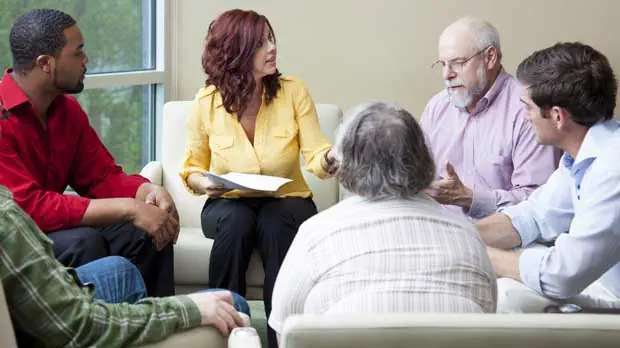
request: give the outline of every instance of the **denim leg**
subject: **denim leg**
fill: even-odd
[[[239,312],[246,314],[251,318],[251,315],[249,306],[245,298],[238,294],[232,291],[226,289],[218,288],[209,288],[211,289],[202,290],[197,292],[202,292],[225,291],[230,291],[232,295],[233,299],[233,307]]]
[[[95,299],[104,301],[108,303],[121,303],[125,302],[132,303],[136,302],[146,296],[146,288],[139,270],[128,260],[119,256],[110,256],[90,262],[75,269],[78,277],[83,284],[90,283],[95,284]]]

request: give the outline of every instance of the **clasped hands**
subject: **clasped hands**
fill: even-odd
[[[179,216],[174,202],[171,196],[163,187],[149,183],[141,184],[136,195],[136,206],[132,218],[133,224],[143,230],[154,242],[157,250],[161,250],[171,242],[176,243],[180,231]]]
[[[445,165],[447,176],[433,182],[425,192],[441,204],[454,205],[467,209],[471,208],[471,206],[473,199],[473,191],[463,184],[451,163],[446,161]]]

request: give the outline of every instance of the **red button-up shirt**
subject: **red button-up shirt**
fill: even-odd
[[[0,83],[0,101],[4,110],[0,113],[0,183],[12,191],[16,203],[29,214],[41,229],[46,232],[73,227],[80,222],[91,198],[135,197],[138,187],[149,180],[141,176],[125,174],[102,143],[90,124],[86,114],[74,97],[60,94],[49,106],[46,128],[39,121],[28,98],[12,77],[8,69]],[[69,184],[80,196],[62,194]]]

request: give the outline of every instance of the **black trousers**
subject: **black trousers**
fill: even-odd
[[[265,274],[263,295],[267,318],[271,311],[271,301],[273,289],[279,269],[300,225],[306,220],[317,213],[317,209],[312,199],[294,198],[245,198],[235,199],[219,198],[207,200],[201,214],[202,230],[206,237],[214,239],[209,266],[209,287],[214,288],[226,288],[245,296],[246,290],[245,276],[253,249],[258,248],[264,267]],[[269,327],[268,332],[269,347],[277,347],[275,332]]]
[[[151,239],[141,230],[129,222],[101,227],[80,227],[57,231],[47,234],[54,241],[54,250],[56,258],[67,267],[76,267],[106,256],[122,256],[128,259],[138,267],[144,279],[148,296],[161,297],[174,295],[173,246],[169,245],[159,252]]]

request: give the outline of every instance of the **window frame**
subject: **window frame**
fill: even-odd
[[[162,112],[164,103],[168,99],[166,86],[168,65],[166,57],[167,38],[166,31],[167,22],[166,15],[169,9],[169,2],[165,0],[149,0],[150,6],[146,11],[150,12],[149,17],[143,19],[150,27],[150,31],[144,35],[150,35],[152,51],[147,59],[151,59],[154,68],[147,70],[140,70],[117,72],[111,72],[87,74],[84,80],[84,90],[144,86],[151,87],[147,94],[147,104],[145,108],[149,113],[149,121],[145,125],[145,139],[142,139],[143,145],[143,154],[145,154],[145,164],[156,159],[160,158],[161,149],[159,148],[162,125]]]

